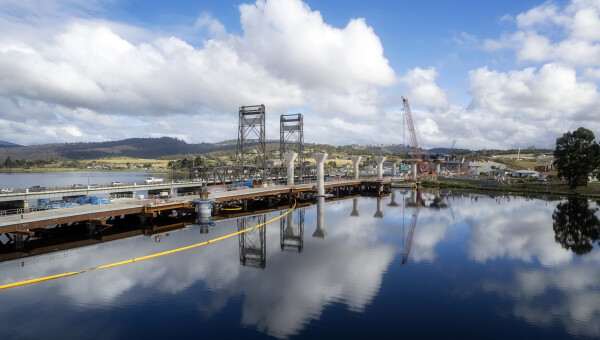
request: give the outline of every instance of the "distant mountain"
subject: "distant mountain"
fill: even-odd
[[[189,144],[184,141],[168,137],[160,138],[134,138],[117,141],[101,142],[79,143],[59,143],[28,146],[16,146],[12,147],[0,146],[0,162],[9,156],[13,159],[40,159],[44,160],[57,159],[91,159],[107,157],[116,157],[120,156],[142,158],[155,158],[180,154],[200,154],[215,151],[235,149],[237,145],[232,143],[216,144],[211,143]]]
[[[0,147],[20,147],[21,145],[9,142],[3,141],[0,140]]]

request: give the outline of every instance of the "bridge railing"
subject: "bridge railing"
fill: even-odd
[[[117,189],[121,187],[147,187],[155,185],[177,184],[194,183],[199,183],[199,181],[193,180],[179,181],[171,180],[167,181],[152,183],[139,182],[116,184],[117,185],[110,184],[106,184],[98,185],[96,184],[84,185],[80,187],[74,187],[73,185],[65,186],[54,186],[48,187],[44,186],[41,190],[37,189],[27,188],[15,188],[10,192],[1,194],[21,194],[28,193],[32,194],[39,193],[46,193],[70,191],[99,190],[104,190]]]

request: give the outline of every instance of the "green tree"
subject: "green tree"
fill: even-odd
[[[556,140],[556,148],[554,152],[554,166],[558,171],[558,176],[567,179],[571,187],[574,188],[579,185],[587,186],[588,176],[596,169],[600,166],[600,146],[594,141],[595,137],[591,130],[581,127],[573,132],[568,132]]]

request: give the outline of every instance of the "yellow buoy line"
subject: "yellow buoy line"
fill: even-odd
[[[0,290],[1,290],[47,281],[70,276],[87,272],[94,270],[104,269],[118,266],[130,263],[137,262],[183,251],[198,247],[226,239],[246,232],[278,220],[289,213],[294,210],[296,206],[296,202],[294,200],[294,206],[285,213],[275,218],[252,227],[210,240],[195,244],[163,252],[153,254],[137,258],[135,258],[124,261],[78,271],[70,272],[33,279],[2,285],[0,285]]]

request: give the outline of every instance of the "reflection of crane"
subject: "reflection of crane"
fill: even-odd
[[[416,198],[416,202],[412,217],[406,244],[405,244],[403,257],[402,262],[403,265],[407,263],[409,257],[410,251],[416,228],[420,209],[422,202],[421,192],[418,189],[416,192],[417,197]]]

